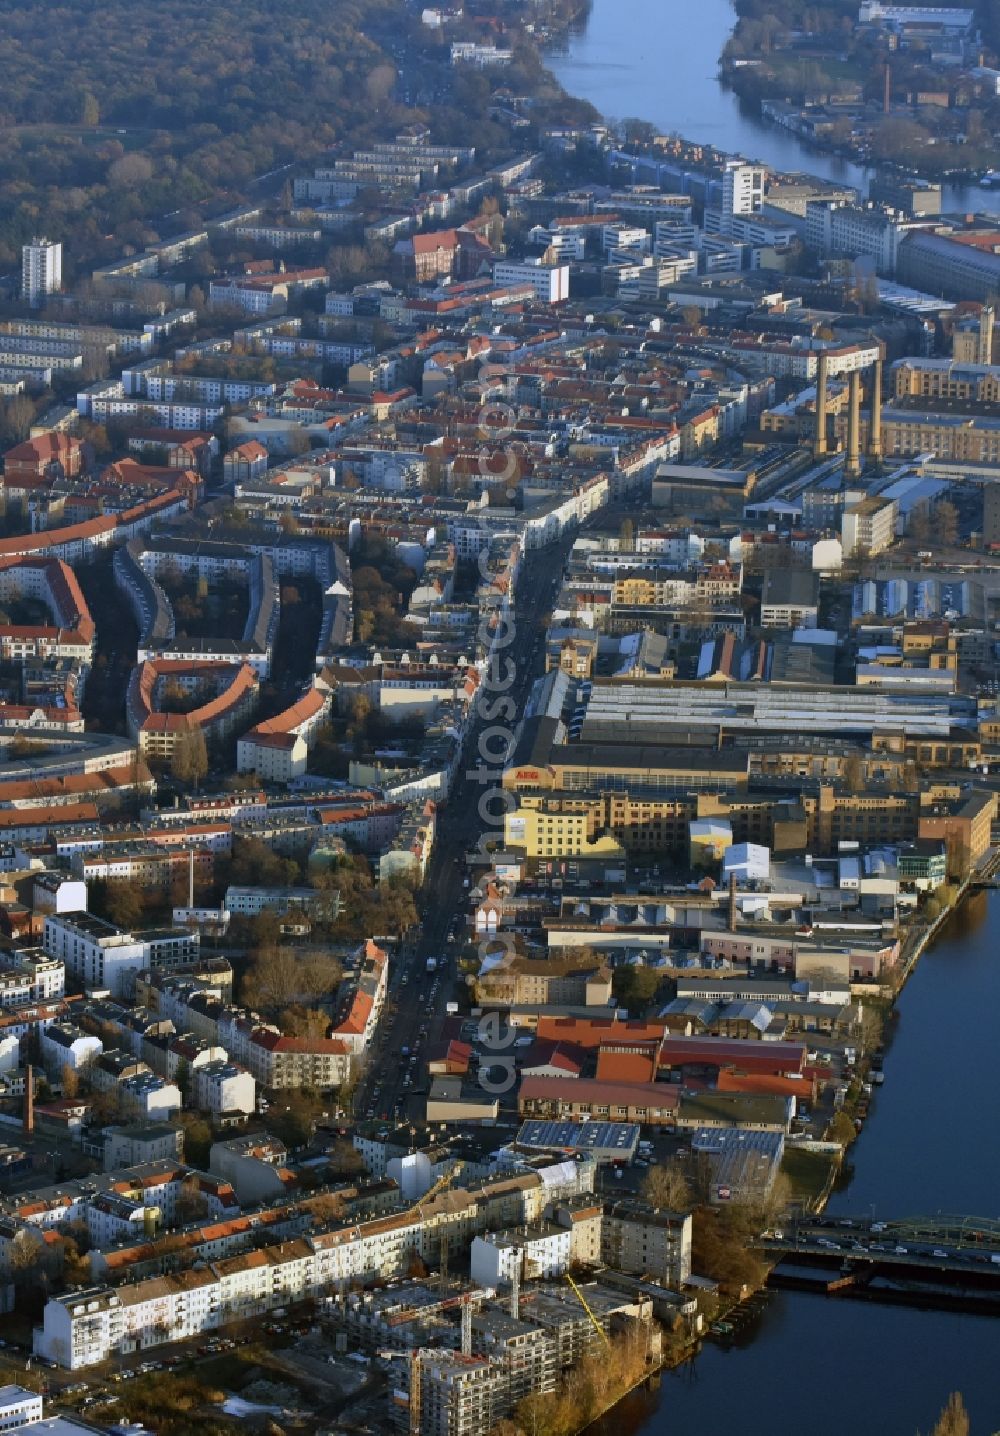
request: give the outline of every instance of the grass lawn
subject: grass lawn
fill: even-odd
[[[794,1147],[786,1147],[781,1169],[791,1184],[794,1196],[806,1203],[812,1203],[824,1189],[832,1167],[832,1160],[829,1154]]]

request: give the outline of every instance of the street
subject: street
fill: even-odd
[[[447,1000],[457,995],[454,956],[448,942],[449,925],[459,915],[459,933],[465,925],[461,910],[467,891],[464,880],[474,887],[478,877],[467,858],[485,825],[479,815],[480,795],[490,787],[474,780],[469,773],[482,763],[476,747],[484,724],[479,702],[469,726],[463,759],[447,803],[439,812],[437,834],[424,889],[424,916],[418,933],[403,938],[391,961],[386,1009],[366,1070],[355,1092],[353,1111],[357,1118],[423,1117],[423,1097],[427,1090],[426,1050],[440,1038]],[[545,628],[541,622],[552,603],[574,535],[524,561],[513,609],[514,639],[500,654],[501,673],[507,673],[506,655],[513,660],[517,675],[508,692],[518,715],[522,713],[533,681],[543,670]],[[438,966],[433,974],[426,970],[427,958],[436,959]],[[480,695],[484,704],[493,705],[497,694]]]

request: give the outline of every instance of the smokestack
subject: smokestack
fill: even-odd
[[[32,1135],[35,1127],[34,1108],[34,1088],[33,1067],[30,1063],[26,1068],[25,1077],[25,1091],[23,1115],[23,1128],[26,1135]]]
[[[195,880],[194,853],[193,848],[189,850],[189,881],[188,904],[189,909],[193,909],[195,904]]]
[[[868,453],[872,460],[876,462],[881,461],[882,455],[881,428],[883,366],[882,358],[878,358],[873,366]]]
[[[861,474],[860,454],[860,373],[856,370],[849,375],[848,422],[847,453],[844,472],[846,479],[857,479]]]
[[[728,902],[728,930],[732,933],[736,932],[737,928],[737,902],[736,873],[731,871],[729,879]]]
[[[891,69],[890,64],[887,60],[884,65],[884,79],[883,110],[884,114],[889,115],[891,108]]]
[[[814,446],[814,457],[821,458],[827,453],[827,367],[828,363],[826,351],[822,350],[819,355],[817,369],[816,400],[816,424]]]

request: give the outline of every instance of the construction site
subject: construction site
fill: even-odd
[[[465,1287],[444,1292],[423,1281],[395,1282],[382,1289],[348,1293],[327,1301],[327,1319],[337,1332],[337,1343],[385,1365],[389,1372],[389,1416],[393,1429],[409,1436],[460,1436],[487,1431],[512,1412],[527,1395],[554,1392],[563,1373],[589,1353],[619,1336],[635,1342],[652,1370],[661,1360],[661,1334],[651,1297],[639,1291],[621,1291],[599,1279],[578,1283],[571,1277],[523,1288],[517,1271],[501,1296],[494,1288]]]

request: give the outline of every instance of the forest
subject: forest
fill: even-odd
[[[169,233],[184,228],[186,213],[206,199],[237,201],[254,178],[290,162],[315,156],[348,136],[355,142],[394,119],[395,67],[376,42],[380,28],[398,40],[407,27],[398,0],[219,0],[160,0],[155,6],[126,4],[123,0],[59,0],[41,9],[36,0],[0,0],[0,271],[18,264],[20,244],[36,231],[67,237],[67,262],[116,257],[123,241],[139,247],[158,235],[156,215]]]

